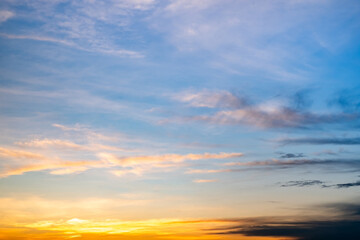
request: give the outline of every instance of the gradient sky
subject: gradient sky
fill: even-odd
[[[180,239],[232,240],[243,239],[356,239],[360,232],[360,2],[355,0],[130,0],[0,0],[0,239],[125,239],[173,240]]]

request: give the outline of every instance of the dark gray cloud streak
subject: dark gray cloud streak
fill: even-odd
[[[287,154],[283,154],[279,157],[282,158],[299,158],[304,157],[306,156],[302,153],[295,154],[291,153],[285,153]]]
[[[279,142],[285,144],[305,144],[322,145],[326,144],[337,145],[359,145],[360,143],[360,137],[344,138],[334,138],[330,137],[332,138],[292,138],[280,140]]]
[[[333,212],[337,212],[338,216],[335,218],[327,218],[327,220],[320,220],[312,218],[308,218],[305,216],[299,216],[302,220],[297,221],[287,219],[294,219],[293,217],[286,219],[286,216],[281,219],[277,217],[267,219],[256,219],[250,224],[240,224],[237,226],[229,227],[225,229],[219,229],[218,234],[228,234],[237,235],[235,234],[257,237],[269,237],[294,238],[298,240],[348,240],[346,239],[352,240],[359,239],[360,233],[360,205],[354,204],[337,204],[339,205],[326,206]]]
[[[348,183],[330,184],[332,185],[325,184],[325,182],[318,180],[299,180],[295,181],[289,181],[281,184],[280,186],[283,187],[304,187],[315,186],[320,186],[323,188],[330,188],[328,187],[337,188],[347,188],[360,186],[360,181],[352,182]]]
[[[321,185],[325,183],[319,180],[299,180],[297,181],[289,181],[283,184],[281,184],[281,187],[304,187],[306,186]]]
[[[357,182],[346,183],[331,185],[329,185],[337,188],[348,188],[353,187],[360,186],[360,181],[355,181]]]

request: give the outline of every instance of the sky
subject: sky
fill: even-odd
[[[47,239],[194,240],[258,240],[356,239],[360,232],[360,2],[356,0],[159,0],[1,0],[0,8],[0,239],[13,240]]]

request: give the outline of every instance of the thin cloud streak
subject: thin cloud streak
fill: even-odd
[[[297,181],[289,181],[280,185],[282,187],[305,187],[317,185],[323,185],[325,182],[318,180],[299,180]]]
[[[110,172],[118,176],[129,174],[141,175],[154,169],[162,169],[167,170],[183,166],[183,162],[210,159],[224,159],[241,157],[242,153],[225,153],[213,154],[209,153],[199,154],[188,154],[184,155],[176,154],[154,155],[133,156],[121,157],[114,154],[94,151],[100,160],[82,160],[68,161],[58,157],[9,148],[0,147],[0,154],[5,160],[2,164],[2,170],[1,177],[7,177],[13,175],[20,175],[27,172],[33,172],[46,170],[50,170],[50,174],[54,174],[59,175],[84,172],[89,169],[98,168],[116,168],[120,167],[123,169],[111,170]],[[51,141],[48,140],[40,142],[31,142],[27,144],[45,147],[56,145],[57,146],[68,148],[75,150],[89,151],[90,146],[86,147],[80,146],[67,141]],[[101,146],[97,151],[103,150],[107,146]],[[92,151],[97,150],[92,148]]]
[[[329,167],[342,166],[341,170],[338,168],[334,168],[335,171],[341,171],[347,169],[353,171],[360,171],[360,159],[306,159],[286,160],[272,159],[270,160],[261,161],[243,162],[230,162],[222,164],[223,166],[238,167],[236,168],[214,169],[190,169],[185,172],[187,174],[200,174],[223,173],[232,173],[250,171],[267,171],[270,169],[274,170],[279,169],[283,169],[298,168],[312,166],[327,169],[331,169]]]
[[[323,188],[335,188],[340,189],[347,188],[356,187],[360,186],[360,181],[344,183],[332,184],[325,184],[325,182],[318,180],[299,180],[297,181],[289,181],[280,185],[282,187],[303,187],[316,186],[320,186]]]
[[[209,183],[216,182],[219,180],[215,179],[196,179],[192,181],[195,183]]]
[[[327,144],[330,145],[360,145],[360,137],[340,138],[328,137],[330,138],[292,138],[280,140],[278,142],[285,144],[304,144],[323,145]]]

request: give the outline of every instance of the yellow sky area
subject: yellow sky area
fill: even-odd
[[[249,237],[237,235],[231,235],[217,234],[222,230],[214,230],[228,227],[240,223],[229,220],[194,220],[190,221],[175,219],[157,219],[142,221],[126,221],[112,220],[96,221],[74,218],[69,220],[43,221],[26,224],[20,224],[4,226],[0,227],[0,239],[17,239],[21,240],[34,239],[50,239],[54,240],[61,239],[84,239],[88,240],[97,239],[114,239],[125,240],[129,239],[166,240],[176,240],[180,239],[189,240],[215,240],[254,239],[269,240],[277,238],[269,238]]]
[[[67,200],[53,200],[36,197],[22,198],[0,198],[0,240],[19,239],[19,240],[36,239],[49,239],[53,240],[62,239],[121,239],[174,240],[181,239],[188,240],[197,239],[216,240],[255,239],[237,235],[235,237],[223,234],[215,234],[222,231],[217,229],[221,229],[239,224],[243,221],[232,219],[221,219],[221,214],[216,218],[195,218],[191,217],[171,218],[155,218],[149,217],[146,220],[146,213],[143,209],[154,207],[152,200],[143,200],[130,196],[123,196],[123,198],[111,199],[95,199]],[[131,219],[132,215],[129,212],[121,211],[130,208],[134,211],[138,210],[139,214],[143,216],[143,219]],[[173,206],[173,210],[178,207]],[[246,219],[243,224],[247,224]],[[262,238],[267,240],[272,238]]]

